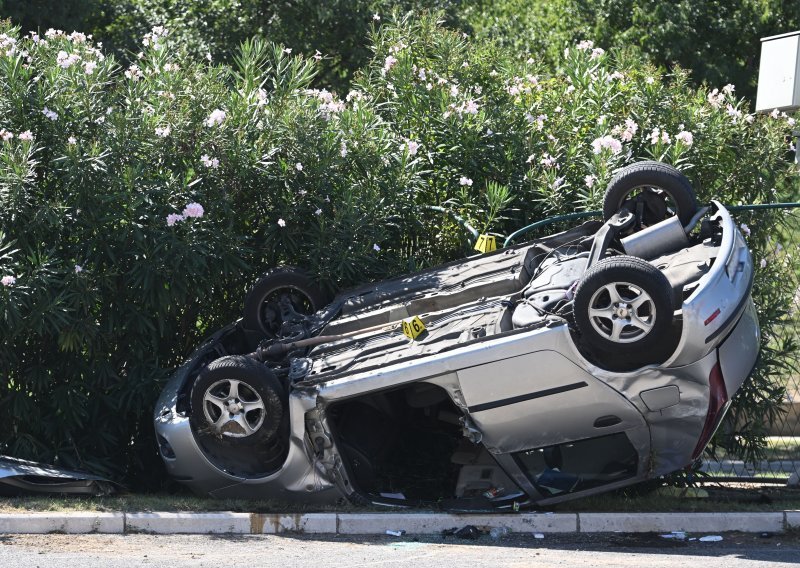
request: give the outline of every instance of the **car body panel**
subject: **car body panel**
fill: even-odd
[[[0,495],[9,496],[32,494],[64,494],[102,496],[114,493],[120,488],[117,484],[103,477],[86,472],[76,471],[7,456],[0,456]]]

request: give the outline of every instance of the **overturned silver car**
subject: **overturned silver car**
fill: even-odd
[[[435,502],[450,509],[502,509],[531,504],[544,505],[626,486],[685,467],[700,455],[757,360],[760,333],[751,295],[753,264],[747,245],[728,211],[718,201],[699,208],[688,180],[674,168],[655,162],[641,162],[620,171],[610,183],[604,202],[605,222],[591,221],[562,233],[402,277],[345,291],[330,300],[303,271],[284,267],[268,271],[248,294],[243,319],[217,332],[173,375],[156,406],[155,425],[161,455],[169,473],[194,491],[218,497],[268,498],[321,503],[341,500],[398,505]]]

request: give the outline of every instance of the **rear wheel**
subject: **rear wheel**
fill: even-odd
[[[623,207],[637,216],[639,228],[651,226],[676,214],[683,225],[687,225],[697,211],[696,197],[690,182],[680,171],[669,165],[654,161],[646,161],[633,164],[621,170],[613,177],[606,190],[603,205],[604,219],[608,220]]]
[[[600,260],[586,272],[575,292],[574,311],[575,322],[585,343],[603,358],[604,367],[616,369],[629,366],[628,356],[639,356],[665,340],[670,331],[673,317],[672,292],[668,280],[661,271],[651,264],[639,258],[628,256],[617,256]]]
[[[279,336],[286,319],[287,312],[281,303],[288,302],[290,310],[302,316],[314,314],[328,303],[328,297],[322,290],[305,272],[293,267],[279,267],[267,271],[250,290],[245,298],[243,316],[243,324],[245,328],[262,332],[266,337],[274,338]]]

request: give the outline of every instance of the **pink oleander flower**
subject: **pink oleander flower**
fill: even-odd
[[[636,122],[629,118],[625,120],[624,130],[621,126],[616,128],[621,129],[620,137],[623,142],[630,142],[638,130],[638,126]]]
[[[206,125],[209,127],[222,124],[226,118],[226,112],[220,109],[214,109],[209,116],[206,121]]]
[[[56,59],[58,65],[62,68],[66,69],[78,62],[80,58],[76,53],[69,54],[65,51],[62,50],[58,52]]]
[[[398,59],[392,55],[390,55],[385,58],[383,69],[384,73],[388,72],[398,61]]]
[[[97,62],[93,61],[87,61],[84,65],[84,70],[85,74],[90,75],[92,75],[97,67],[98,66]]]
[[[176,214],[172,213],[174,214],[169,214],[167,217],[167,225],[171,227],[175,225],[175,224],[184,220],[184,216],[180,214]]]
[[[77,264],[74,266],[74,270],[77,275],[83,271],[83,267]]]
[[[597,180],[596,176],[589,174],[591,175],[586,175],[584,178],[584,182],[587,188],[591,189],[594,185]]]
[[[614,155],[620,152],[622,148],[621,142],[612,136],[607,135],[596,139],[591,143],[594,154],[600,154],[603,149],[609,149]]]
[[[134,81],[138,81],[143,77],[143,73],[137,64],[132,64],[124,73],[125,77]]]
[[[156,49],[160,49],[162,45],[162,39],[167,36],[168,32],[164,26],[155,26],[150,33],[148,33],[143,36],[142,43],[146,48],[151,46]]]
[[[59,114],[51,110],[47,107],[44,107],[43,111],[42,109],[42,114],[47,118],[52,121],[57,121]]]
[[[557,162],[556,158],[552,156],[548,153],[545,153],[542,158],[540,162],[543,166],[548,167],[553,167],[555,166]]]
[[[286,226],[286,222],[281,218],[279,218],[277,222],[278,225],[282,228]]]
[[[7,287],[10,286],[14,285],[16,283],[16,279],[14,276],[10,275],[5,275],[7,276],[3,276],[0,280],[0,284]]]
[[[170,135],[171,131],[171,126],[167,125],[163,127],[156,127],[155,129],[155,133],[158,137],[163,138],[167,137]]]
[[[28,130],[17,135],[18,139],[24,141],[32,141],[34,137],[33,136],[32,131]]]
[[[681,142],[688,147],[691,147],[693,143],[693,134],[690,132],[685,130],[678,133],[675,137],[676,141],[680,141]]]
[[[0,129],[0,139],[1,139],[5,142],[7,142],[14,138],[14,133],[10,132],[5,129]]]
[[[420,145],[417,141],[407,139],[405,142],[400,145],[400,151],[407,151],[409,155],[413,156],[417,154]]]
[[[742,111],[734,107],[730,104],[726,104],[726,110],[727,114],[731,117],[734,122],[739,118],[742,116]]]
[[[301,162],[297,162],[295,165],[295,169],[298,171],[303,171],[304,167],[302,163]]]
[[[215,169],[219,167],[219,161],[216,157],[211,159],[208,155],[203,154],[200,159],[203,165],[209,168]]]
[[[605,52],[606,51],[599,47],[592,49],[592,51],[590,57],[590,59],[597,59],[602,56]]]
[[[725,98],[725,94],[719,92],[719,90],[715,88],[707,96],[707,100],[710,105],[715,108],[720,108]]]
[[[461,176],[459,180],[459,184],[462,186],[467,186],[471,187],[473,184],[473,180],[465,176]]]
[[[203,207],[198,203],[194,202],[186,205],[182,213],[184,218],[199,218],[203,217],[204,213]]]

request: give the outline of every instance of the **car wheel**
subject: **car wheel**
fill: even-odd
[[[669,165],[653,161],[644,161],[629,166],[619,171],[612,179],[605,192],[603,206],[604,219],[607,220],[624,207],[630,212],[641,216],[639,222],[640,226],[651,226],[673,215],[677,215],[683,226],[687,225],[697,211],[696,197],[690,182],[680,171]]]
[[[248,329],[260,331],[270,338],[278,337],[284,322],[281,314],[280,301],[282,297],[288,297],[292,307],[297,313],[305,315],[313,314],[328,303],[328,297],[322,290],[304,271],[290,267],[279,267],[267,271],[248,292],[244,303],[243,326]]]
[[[627,367],[628,362],[605,359],[606,356],[617,357],[623,355],[638,356],[664,341],[671,328],[673,316],[672,291],[666,276],[654,266],[639,258],[628,256],[616,256],[601,260],[588,270],[576,289],[574,304],[574,319],[584,341],[597,352],[603,354],[605,362],[613,366]]]
[[[229,446],[243,446],[272,444],[283,423],[289,420],[285,390],[279,380],[269,368],[247,357],[238,355],[222,357],[213,361],[201,371],[192,388],[191,395],[191,422],[195,432],[201,435],[215,438]]]

